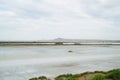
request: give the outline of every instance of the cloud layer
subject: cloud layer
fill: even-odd
[[[0,40],[36,40],[47,39],[51,39],[59,37],[65,38],[90,39],[120,39],[120,13],[120,7],[119,5],[120,1],[118,0],[8,0],[0,0]]]

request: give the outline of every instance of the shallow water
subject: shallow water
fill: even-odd
[[[86,71],[105,70],[109,70],[115,68],[120,68],[120,46],[110,46],[106,45],[98,46],[100,45],[92,46],[82,46],[76,45],[74,46],[0,46],[0,80],[27,80],[32,77],[37,77],[43,75],[50,77],[52,77],[56,76],[60,74],[67,73],[81,73]],[[69,52],[70,49],[73,52]]]

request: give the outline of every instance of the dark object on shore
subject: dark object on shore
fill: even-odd
[[[70,52],[74,52],[71,50],[67,51]]]

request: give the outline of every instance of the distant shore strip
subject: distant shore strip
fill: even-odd
[[[120,45],[120,43],[116,42],[0,42],[0,46],[4,46],[7,45],[5,46],[10,45]]]

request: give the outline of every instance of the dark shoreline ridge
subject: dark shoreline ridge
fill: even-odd
[[[53,79],[54,80],[120,80],[120,69],[114,69],[106,72],[102,71],[87,72],[86,72],[79,74],[63,74],[58,76]],[[53,80],[49,78],[48,78],[45,76],[42,76],[38,77],[31,78],[28,80]]]
[[[10,45],[120,45],[120,40],[89,40],[75,39],[64,39],[60,38],[60,39],[49,40],[45,40],[33,41],[0,41],[0,46],[2,46],[7,45],[5,46]]]
[[[38,46],[47,45],[120,45],[120,43],[115,42],[107,43],[103,42],[105,43],[99,42],[101,43],[97,42],[99,43],[90,42],[92,43],[76,43],[72,42],[74,43],[69,42],[71,43],[67,42],[45,42],[47,43],[39,42],[34,42],[36,43],[32,42],[34,43],[30,42],[25,42],[27,43],[23,42],[0,42],[0,46],[35,46],[33,45],[37,46],[38,44]]]

